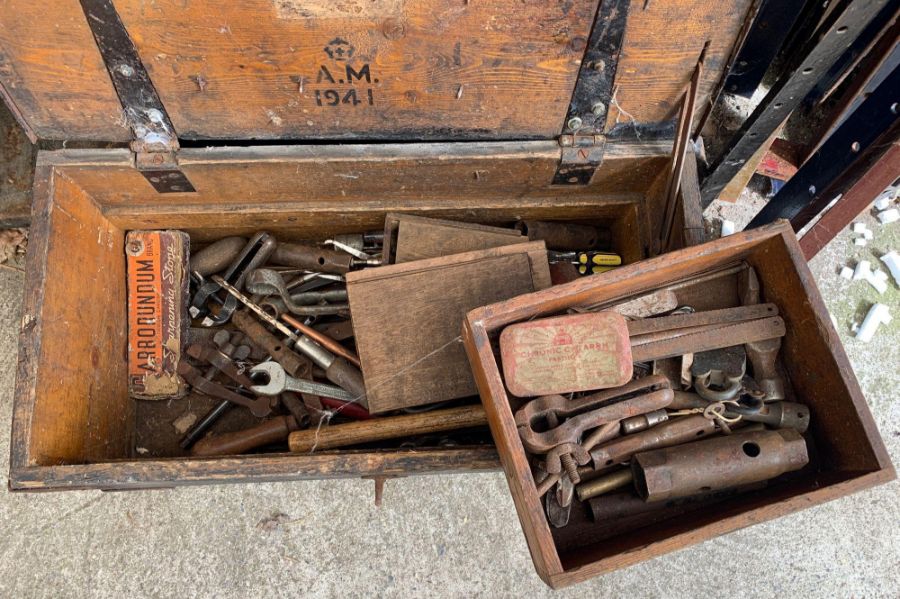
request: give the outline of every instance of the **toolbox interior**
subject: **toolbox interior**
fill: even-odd
[[[56,486],[53,474],[40,468],[68,465],[67,482],[79,465],[154,458],[175,442],[174,436],[161,440],[162,450],[136,453],[136,438],[147,444],[148,427],[169,424],[183,410],[174,408],[179,400],[159,402],[138,409],[126,390],[126,291],[124,233],[132,229],[172,228],[185,230],[198,245],[224,236],[266,230],[281,240],[325,239],[332,234],[382,229],[385,212],[398,212],[509,226],[522,217],[599,224],[611,228],[614,248],[628,263],[646,256],[646,223],[640,220],[647,187],[667,159],[663,151],[644,160],[648,169],[635,168],[617,179],[616,172],[622,164],[614,157],[605,163],[610,177],[600,177],[601,186],[550,188],[559,150],[553,143],[533,142],[522,144],[498,143],[488,156],[470,156],[465,144],[454,144],[461,152],[432,158],[409,146],[392,147],[393,159],[385,160],[383,145],[363,151],[354,146],[307,148],[238,148],[239,156],[214,150],[185,150],[180,162],[198,193],[159,195],[131,165],[125,151],[58,152],[43,156],[39,167],[33,237],[40,263],[29,274],[26,320],[31,321],[22,342],[24,359],[33,376],[20,377],[19,406],[16,428],[19,442],[13,450],[12,485],[19,479],[42,480],[37,486]],[[131,471],[126,463],[104,473],[105,479],[126,478],[125,484],[153,483],[158,474]],[[447,469],[479,467],[461,456],[456,463],[449,459]],[[322,472],[351,475],[337,466]],[[241,479],[241,464],[235,464],[235,479]],[[284,454],[269,454],[264,457],[279,460]],[[200,459],[178,458],[181,463]]]
[[[891,479],[893,473],[881,443],[873,436],[875,428],[853,374],[806,267],[798,273],[799,248],[788,246],[784,235],[768,233],[768,237],[740,234],[701,247],[702,252],[690,248],[603,276],[604,286],[586,288],[590,281],[579,281],[557,289],[553,297],[540,293],[530,295],[529,306],[515,305],[516,299],[490,307],[493,317],[483,325],[492,339],[509,323],[541,316],[564,313],[568,307],[603,302],[645,291],[744,260],[756,269],[760,282],[763,302],[776,302],[787,328],[779,358],[786,380],[788,397],[807,405],[811,412],[810,427],[806,434],[811,463],[801,470],[772,480],[766,487],[732,496],[714,503],[698,503],[693,509],[638,528],[615,522],[592,522],[586,503],[581,511],[576,503],[568,526],[554,530],[547,522],[530,476],[521,482],[533,489],[512,494],[533,507],[528,541],[536,560],[548,565],[542,574],[551,586],[562,586],[766,519]],[[497,402],[510,447],[504,463],[508,471],[528,462],[512,418],[519,401],[501,391],[500,356],[494,348],[485,378],[492,380],[492,402]],[[680,302],[702,310],[738,305],[735,275],[677,291]],[[545,552],[551,546],[556,556],[546,560],[535,555],[537,537]],[[482,319],[473,312],[468,319]]]

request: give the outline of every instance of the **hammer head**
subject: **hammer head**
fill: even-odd
[[[286,389],[287,380],[287,376],[282,366],[275,362],[270,361],[261,363],[250,369],[250,375],[251,379],[267,377],[268,381],[266,384],[254,385],[249,389],[257,395],[266,395],[273,396],[281,394]]]

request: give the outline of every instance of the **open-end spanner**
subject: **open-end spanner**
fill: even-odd
[[[254,379],[259,376],[268,376],[268,382],[264,384],[252,385],[250,390],[259,395],[278,395],[286,391],[305,393],[351,402],[357,397],[340,387],[292,377],[287,374],[282,366],[275,362],[264,362],[250,369],[250,378]]]

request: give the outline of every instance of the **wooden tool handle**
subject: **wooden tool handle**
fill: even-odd
[[[290,450],[294,452],[307,452],[348,446],[382,440],[486,425],[487,421],[483,406],[473,405],[412,414],[375,419],[292,432],[288,439]]]
[[[297,424],[293,416],[277,416],[248,429],[204,438],[195,444],[191,452],[193,456],[207,456],[239,454],[258,447],[284,440],[291,431],[297,430]]]

